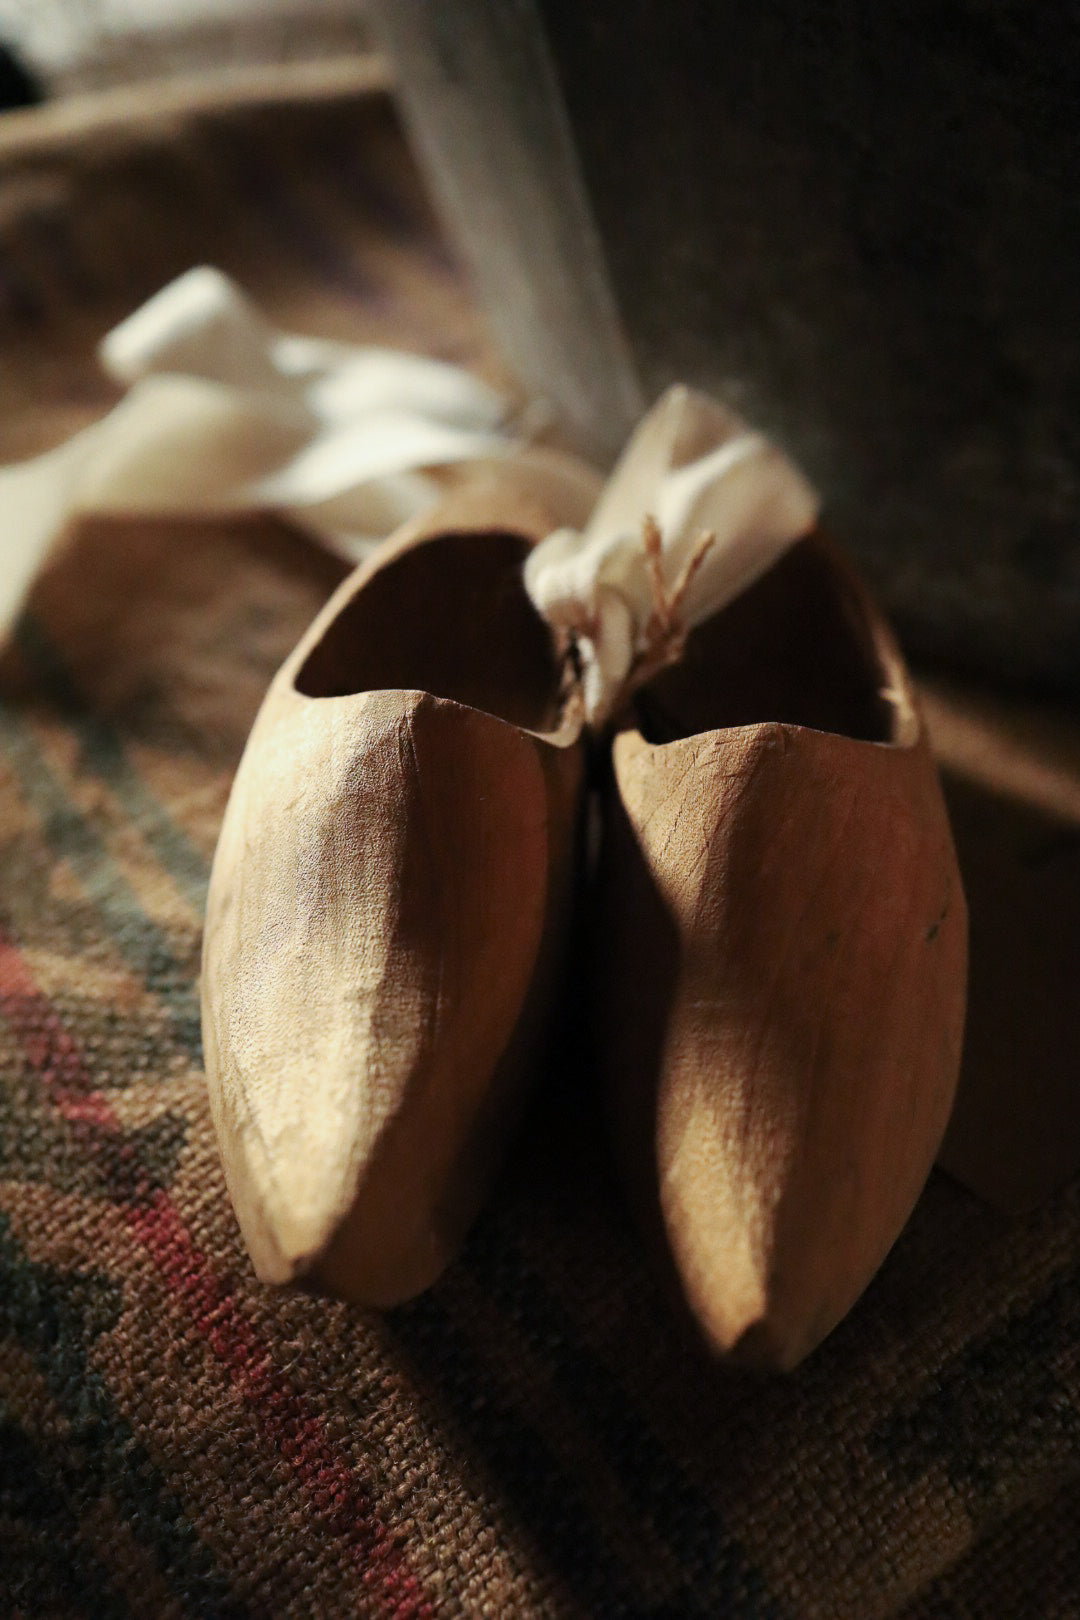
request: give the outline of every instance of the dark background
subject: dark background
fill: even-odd
[[[1080,364],[1079,9],[1075,4],[1030,5],[1029,0],[955,0],[877,7],[852,0],[771,0],[766,4],[651,3],[639,0],[539,0],[618,297],[650,393],[677,376],[711,386],[780,438],[825,489],[830,523],[861,556],[902,628],[909,651],[1018,683],[1080,695]]]

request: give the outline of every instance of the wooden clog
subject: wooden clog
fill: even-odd
[[[902,657],[865,591],[827,542],[814,535],[800,542],[749,591],[690,635],[683,660],[639,692],[613,743],[597,911],[597,1038],[620,1158],[636,1205],[709,1346],[756,1364],[790,1368],[817,1344],[856,1300],[898,1234],[928,1174],[948,1119],[958,1072],[965,1007],[967,912],[938,779]]]
[[[233,786],[210,879],[203,964],[205,1070],[229,1188],[257,1274],[270,1283],[305,1277],[351,1300],[384,1307],[429,1286],[453,1255],[474,1215],[533,1069],[558,971],[570,904],[583,760],[580,719],[560,689],[560,666],[548,629],[527,600],[520,580],[524,554],[560,517],[495,482],[392,542],[343,584],[275,678],[256,721]]]

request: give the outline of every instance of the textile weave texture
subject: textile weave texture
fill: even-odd
[[[904,1234],[858,1308],[798,1372],[757,1382],[702,1361],[657,1291],[611,1177],[584,1055],[570,1025],[553,1047],[548,1081],[464,1255],[428,1295],[384,1316],[257,1284],[239,1239],[219,1165],[201,1069],[197,977],[207,873],[233,770],[268,679],[340,577],[340,565],[280,525],[86,525],[40,582],[0,667],[0,1616],[254,1620],[263,1617],[625,1617],[631,1620],[1063,1620],[1080,1612],[1080,1190],[1074,1183],[1030,1215],[1006,1220],[937,1171]],[[92,345],[114,320],[189,264],[209,259],[239,278],[283,326],[418,349],[499,374],[460,274],[436,230],[386,101],[375,94],[216,110],[0,153],[0,450],[6,460],[55,442],[111,403]]]

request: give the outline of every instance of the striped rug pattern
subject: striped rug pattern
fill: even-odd
[[[1080,1188],[1073,1186],[1028,1218],[1004,1221],[938,1172],[900,1242],[854,1314],[796,1375],[758,1383],[705,1364],[683,1340],[645,1265],[611,1179],[580,1044],[569,1026],[505,1175],[460,1260],[428,1296],[383,1316],[257,1285],[237,1236],[210,1127],[200,1060],[197,973],[206,876],[232,772],[267,680],[340,576],[338,565],[282,526],[100,523],[82,528],[39,584],[0,666],[0,1616],[250,1620],[263,1617],[623,1617],[627,1620],[1055,1620],[1080,1615]],[[0,153],[0,453],[7,459],[54,442],[109,403],[91,348],[112,320],[185,266],[209,258],[240,278],[284,325],[399,344],[498,371],[459,273],[439,238],[383,98],[340,95],[146,120],[136,127]]]

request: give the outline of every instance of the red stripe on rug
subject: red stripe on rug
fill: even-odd
[[[106,1099],[95,1090],[79,1050],[54,1009],[31,976],[30,970],[18,949],[0,930],[0,1007],[59,1113],[73,1123],[86,1122],[117,1131],[118,1123]]]
[[[122,1205],[128,1225],[146,1249],[174,1296],[189,1306],[193,1322],[256,1417],[261,1430],[310,1493],[315,1510],[326,1518],[334,1534],[353,1541],[357,1556],[364,1561],[362,1576],[390,1620],[431,1620],[434,1611],[376,1513],[369,1490],[327,1436],[322,1418],[275,1368],[270,1351],[236,1299],[213,1270],[210,1260],[198,1247],[167,1191],[145,1184],[146,1201]],[[17,945],[0,930],[0,1012],[18,1039],[58,1112],[73,1124],[90,1123],[123,1142],[123,1127],[105,1098],[96,1088],[81,1052],[37,982]]]

